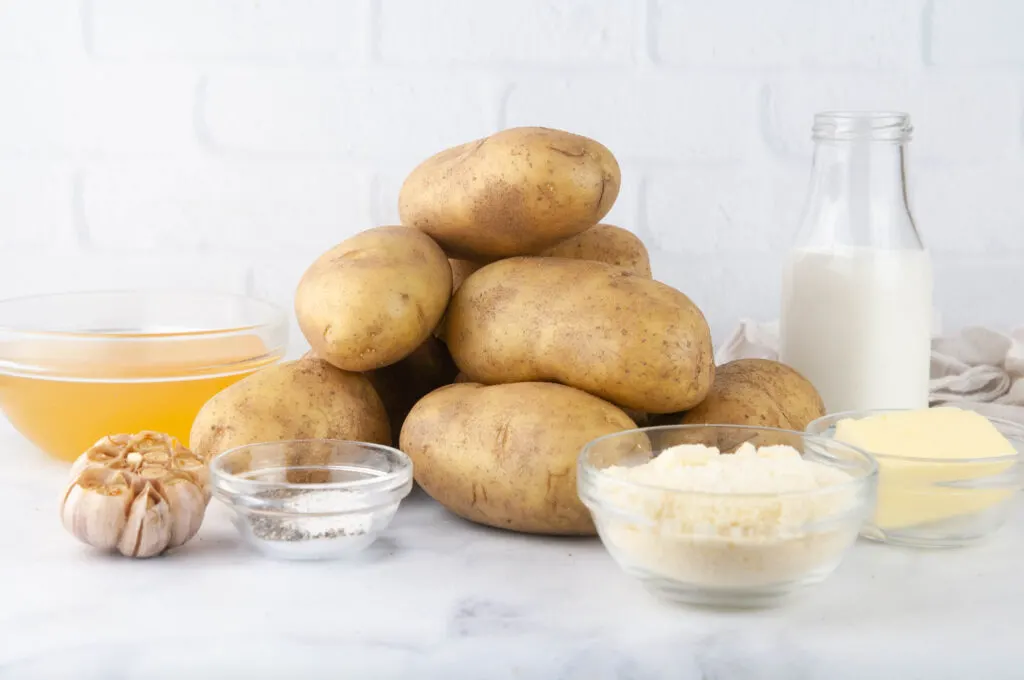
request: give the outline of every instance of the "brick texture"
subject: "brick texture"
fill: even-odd
[[[915,128],[911,150],[912,158],[958,162],[974,162],[1021,157],[1021,90],[1018,80],[1001,74],[970,75],[953,73],[946,75],[919,74],[906,76],[874,75],[789,76],[770,79],[762,97],[764,130],[768,143],[774,151],[791,158],[806,158],[811,150],[810,133],[814,112],[833,109],[872,109],[908,111]]]
[[[276,252],[313,247],[326,248],[348,235],[371,226],[369,207],[369,181],[364,173],[332,165],[315,166],[280,164],[195,163],[174,165],[133,163],[94,168],[86,173],[83,184],[83,211],[92,241],[97,247],[113,249],[173,249],[196,250],[224,249],[234,252]]]
[[[832,0],[825,2],[810,0],[774,0],[770,2],[755,0],[663,0],[657,4],[656,52],[666,64],[721,67],[817,69],[831,67],[877,67],[900,68],[916,64],[920,57],[920,45],[917,33],[923,1],[903,0]]]
[[[22,256],[30,255],[34,252],[47,253],[57,249],[73,248],[78,241],[74,218],[74,176],[69,166],[62,164],[2,161],[0,165],[0,206],[4,207],[3,221],[0,225],[0,253],[19,251]]]
[[[509,94],[506,109],[506,124],[511,125],[545,125],[567,129],[598,139],[620,156],[665,159],[738,159],[757,145],[757,89],[754,82],[744,78],[640,76],[615,77],[592,76],[551,80],[536,78],[516,83]]]
[[[739,252],[784,252],[794,242],[807,179],[806,169],[793,166],[779,166],[768,172],[744,163],[704,164],[687,165],[670,172],[655,173],[648,184],[646,199],[648,225],[656,247],[667,251],[712,256],[716,254],[729,255]]]
[[[930,63],[940,66],[993,66],[1024,67],[1024,43],[1021,39],[1021,32],[1024,27],[1024,4],[1010,0],[933,0],[930,13],[926,17],[925,30],[929,39],[926,57]]]
[[[0,63],[0,90],[7,105],[3,107],[0,128],[0,154],[46,154],[57,157],[163,154],[180,155],[195,147],[193,120],[193,95],[196,79],[190,70],[174,66],[151,67],[66,64],[28,67],[20,61]]]
[[[417,162],[440,150],[494,132],[496,115],[488,115],[486,82],[471,78],[441,76],[385,78],[361,75],[350,78],[331,74],[284,69],[248,70],[212,76],[206,84],[202,115],[209,142],[218,150],[249,152],[280,152],[315,156],[336,155],[372,160],[387,159],[408,164]],[[443,92],[444,106],[437,105]]]
[[[0,0],[0,58],[19,57],[50,60],[81,55],[84,48],[80,3],[75,0]]]
[[[514,2],[480,2],[476,0],[380,0],[380,57],[389,62],[415,64],[430,63],[505,63],[558,64],[586,66],[607,64],[628,63],[632,60],[636,0],[571,0],[560,2],[545,0],[518,0]]]
[[[6,256],[0,269],[0,288],[5,296],[56,293],[83,290],[138,289],[171,289],[193,291],[212,290],[235,293],[245,293],[247,259],[225,253],[209,254],[188,254],[159,251],[132,254],[129,258],[122,253],[88,250],[80,253],[49,253],[42,259]]]
[[[363,0],[259,0],[219,0],[213,3],[202,0],[92,0],[91,18],[86,27],[95,54],[136,59],[141,57],[229,59],[236,60],[343,60],[348,63],[361,59],[368,49],[369,10]]]
[[[606,221],[631,229],[649,244],[656,275],[697,300],[721,340],[742,316],[767,319],[778,314],[779,255],[792,243],[807,188],[812,114],[823,109],[901,109],[911,112],[916,127],[908,164],[914,213],[937,264],[937,302],[948,330],[971,322],[1007,327],[1024,324],[1015,292],[1024,288],[1024,204],[1019,199],[1024,163],[1024,5],[1003,0],[776,0],[601,0],[437,1],[391,0],[0,0],[0,295],[171,282],[178,287],[249,291],[289,307],[297,278],[319,252],[363,228],[397,221],[397,192],[410,168],[435,152],[512,125],[548,125],[591,136],[613,149],[624,172],[620,197]]]
[[[951,254],[966,253],[979,257],[985,254],[1024,253],[1024,213],[1016,202],[1007,199],[1024,187],[1024,170],[1015,164],[965,165],[951,167],[947,165],[923,164],[915,173],[911,198],[914,214],[929,248]]]

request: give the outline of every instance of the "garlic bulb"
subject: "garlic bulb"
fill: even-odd
[[[159,432],[144,431],[136,434],[120,434],[104,437],[78,458],[71,468],[71,481],[62,500],[61,515],[64,526],[81,541],[99,548],[118,551],[130,557],[151,557],[183,544],[195,535],[201,524],[210,495],[207,469],[202,459],[180,444],[176,438]]]

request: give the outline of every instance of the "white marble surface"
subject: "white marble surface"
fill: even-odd
[[[1012,524],[987,545],[961,551],[915,552],[861,542],[832,578],[778,609],[756,612],[719,612],[662,604],[618,570],[596,540],[549,540],[492,531],[457,520],[420,494],[404,503],[390,531],[357,562],[283,563],[263,559],[240,546],[222,508],[214,503],[199,537],[175,554],[144,562],[98,554],[77,543],[60,527],[56,507],[66,468],[44,458],[0,420],[0,472],[3,478],[0,573],[0,680],[50,678],[81,680],[155,680],[189,678],[303,679],[358,678],[593,680],[611,679],[736,680],[775,678],[790,680],[1024,678],[1024,508],[1018,508]]]

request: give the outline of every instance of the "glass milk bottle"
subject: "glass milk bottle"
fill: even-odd
[[[907,201],[905,150],[912,130],[908,114],[884,112],[833,112],[816,114],[813,127],[814,150],[811,183],[797,243],[785,262],[780,325],[780,360],[798,370],[818,388],[830,413],[864,409],[923,408],[928,405],[932,295],[931,261],[918,233]]]

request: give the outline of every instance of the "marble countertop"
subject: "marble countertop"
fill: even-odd
[[[457,520],[419,492],[404,503],[388,533],[355,562],[287,563],[264,559],[241,546],[223,508],[214,501],[199,536],[176,553],[144,562],[99,554],[77,543],[59,524],[57,506],[67,467],[46,459],[0,419],[0,473],[3,479],[0,571],[0,680],[56,678],[76,680],[155,680],[187,678],[360,678],[587,680],[671,678],[677,680],[924,678],[1024,678],[1024,501],[1005,530],[986,545],[959,551],[919,552],[860,542],[832,578],[776,609],[752,612],[722,612],[686,608],[658,601],[616,568],[597,540],[554,540],[497,532]]]

